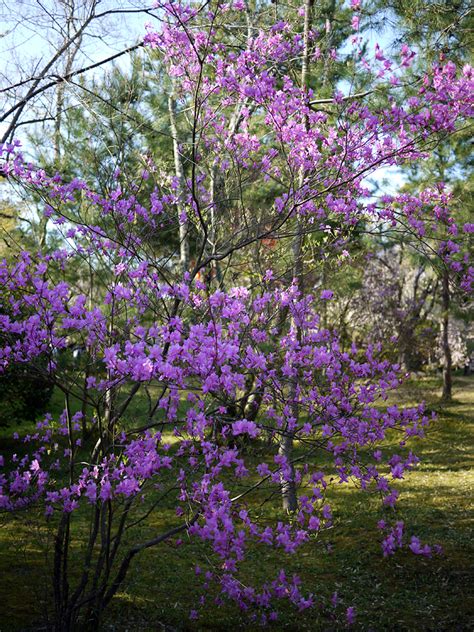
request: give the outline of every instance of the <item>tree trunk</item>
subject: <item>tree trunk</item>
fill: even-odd
[[[208,238],[210,247],[210,255],[215,256],[217,251],[216,247],[217,241],[217,221],[224,216],[225,208],[225,185],[217,167],[214,165],[211,172],[211,197],[210,220],[210,229]],[[222,277],[219,262],[214,259],[211,265],[211,279],[213,274],[219,288],[221,287],[222,281]]]
[[[290,512],[295,512],[298,508],[298,503],[296,490],[296,486],[294,478],[294,469],[293,465],[290,465],[290,476],[281,476],[280,483],[282,499],[282,505],[284,510]],[[289,464],[293,451],[293,432],[283,435],[280,441],[279,451],[279,455],[285,457]]]
[[[173,141],[173,149],[175,169],[175,174],[178,181],[179,191],[179,202],[177,206],[179,230],[180,254],[180,265],[182,274],[186,273],[189,268],[189,249],[188,224],[185,218],[183,217],[185,200],[185,183],[184,172],[180,153],[176,117],[176,104],[174,96],[170,95],[168,101],[171,132]]]
[[[290,476],[281,476],[280,480],[283,509],[292,512],[296,511],[298,507],[294,470],[292,463],[294,432],[285,430],[280,440],[279,454],[285,458],[290,470]],[[293,277],[296,281],[299,291],[303,294],[304,287],[303,260],[302,260],[304,241],[304,229],[301,218],[296,216],[296,231],[292,246],[293,256]],[[313,0],[305,0],[305,6],[303,36],[303,48],[301,78],[301,86],[306,98],[309,78],[309,59],[310,33],[312,21],[312,14]],[[291,388],[290,398],[292,402],[292,415],[295,420],[299,419],[298,383],[301,377],[298,371]],[[299,190],[303,187],[305,179],[305,170],[301,168],[298,179]],[[301,330],[300,326],[295,326],[297,338],[301,340]]]
[[[443,381],[442,400],[448,402],[452,400],[452,356],[449,341],[449,321],[450,299],[449,278],[447,269],[443,272],[442,287],[442,303],[443,311],[442,334],[442,342],[444,359],[443,374]]]

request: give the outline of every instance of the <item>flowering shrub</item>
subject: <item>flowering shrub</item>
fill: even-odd
[[[65,409],[58,420],[47,414],[30,437],[26,455],[1,464],[0,507],[8,512],[38,505],[56,526],[53,581],[57,629],[70,629],[79,618],[94,625],[123,582],[134,556],[183,532],[211,548],[216,564],[203,575],[204,596],[211,583],[217,583],[221,596],[272,621],[277,615],[274,602],[285,598],[302,610],[314,605],[314,596],[305,594],[299,578],[280,569],[263,585],[247,586],[240,579],[248,550],[256,545],[293,553],[333,523],[326,491],[330,482],[356,484],[363,492],[379,494],[384,507],[394,508],[399,493],[394,485],[419,462],[408,446],[411,436],[423,437],[431,419],[422,405],[411,408],[382,405],[388,393],[403,381],[399,366],[384,360],[380,345],[343,347],[335,330],[323,326],[318,311],[335,295],[330,288],[309,295],[298,273],[288,281],[288,271],[263,270],[256,287],[232,287],[220,282],[218,272],[204,284],[200,274],[237,253],[247,256],[253,243],[280,237],[284,228],[301,235],[316,230],[334,237],[330,247],[339,254],[359,222],[398,226],[421,242],[446,226],[453,238],[440,244],[438,255],[467,292],[472,282],[472,270],[461,249],[466,227],[457,227],[449,214],[449,195],[442,186],[415,196],[388,196],[374,203],[363,179],[378,168],[422,159],[431,137],[455,131],[457,122],[472,113],[472,69],[459,72],[450,63],[426,73],[413,97],[401,106],[391,95],[384,106],[337,92],[328,100],[333,113],[316,110],[317,94],[285,75],[285,65],[307,53],[308,28],[303,37],[282,21],[265,30],[251,29],[244,46],[234,47],[223,27],[230,14],[246,11],[243,1],[201,9],[175,2],[162,6],[162,30],[147,30],[146,43],[158,51],[173,82],[176,101],[194,112],[187,171],[155,186],[147,203],[137,200],[141,181],[151,178],[148,168],[127,188],[119,172],[108,196],[100,195],[81,180],[66,182],[24,161],[17,142],[1,147],[1,175],[37,191],[45,201],[45,214],[64,237],[63,247],[47,254],[23,252],[14,262],[0,264],[0,283],[6,288],[0,313],[2,332],[0,367],[46,359],[46,374],[65,395]],[[194,237],[195,260],[170,264],[152,252],[146,237],[159,230],[179,225],[182,240]],[[176,524],[147,540],[124,546],[124,532],[167,502],[173,504]],[[91,527],[84,553],[84,570],[73,584],[66,564],[71,548],[71,523],[80,511],[90,511]],[[433,550],[414,535],[407,546],[401,522],[382,524],[385,556],[406,545],[414,554],[430,555]],[[376,50],[374,89],[386,79],[395,88],[414,54],[405,46],[399,67]],[[217,174],[233,185],[248,179],[249,191],[226,213],[215,194]],[[251,215],[251,194],[260,183],[274,180],[271,204]],[[256,498],[280,504],[284,502],[278,521],[263,521],[252,502]],[[83,366],[60,367],[59,354],[75,347],[85,359]],[[142,395],[150,402],[145,416],[129,419],[131,402]],[[386,455],[381,445],[389,433],[399,436],[399,453]],[[70,269],[94,279],[93,284],[67,282]],[[73,415],[71,402],[79,400],[83,409]],[[85,204],[94,223],[80,217]],[[347,622],[355,621],[355,609],[347,608]],[[321,466],[322,454],[331,465]],[[261,448],[260,460],[251,450]]]
[[[108,319],[96,308],[87,310],[80,299],[73,302],[70,287],[38,282],[36,264],[30,273],[23,267],[21,300],[29,300],[31,288],[41,285],[37,303],[37,319],[3,323],[20,335],[15,349],[3,349],[3,355],[32,358],[48,349],[59,348],[73,335],[80,334],[87,353],[96,359],[94,375],[90,375],[83,395],[95,410],[98,440],[91,463],[79,465],[81,442],[81,413],[72,415],[67,406],[57,424],[50,416],[38,423],[37,432],[24,440],[38,446],[0,479],[1,508],[16,511],[32,502],[44,504],[46,517],[58,512],[66,522],[81,505],[89,505],[101,513],[110,502],[130,508],[153,488],[173,495],[180,527],[157,537],[156,542],[182,531],[209,544],[222,563],[219,573],[211,577],[220,582],[222,593],[245,607],[273,608],[272,596],[287,597],[302,610],[313,602],[283,575],[262,589],[243,587],[237,577],[249,543],[278,547],[291,554],[331,523],[331,509],[324,496],[330,476],[340,483],[356,482],[364,490],[380,493],[384,505],[393,507],[399,494],[391,484],[418,463],[416,457],[404,447],[406,440],[415,435],[422,436],[430,420],[421,406],[411,409],[379,408],[376,404],[401,382],[398,367],[377,358],[377,348],[342,350],[335,334],[320,327],[312,297],[301,298],[294,286],[287,291],[267,291],[253,298],[245,287],[208,293],[204,287],[177,286],[161,290],[161,301],[178,301],[194,315],[191,322],[176,315],[163,323],[129,320],[129,335],[112,344],[107,328]],[[139,387],[153,383],[162,389],[153,408],[164,413],[141,428],[128,428],[117,412],[112,420],[102,403],[105,394],[131,383]],[[274,496],[276,490],[290,482],[302,489],[298,497],[298,509],[289,521],[261,525],[245,502],[253,494]],[[104,605],[111,599],[136,550],[152,545],[147,541],[121,559],[115,580],[101,587],[100,598]],[[400,432],[401,454],[390,456],[388,474],[380,469],[387,464],[377,446],[392,429]],[[249,440],[264,440],[267,447],[264,458],[258,465],[246,446]],[[290,461],[280,449],[283,437],[290,435],[299,446],[298,456]],[[248,384],[261,401],[256,417],[249,406]],[[55,472],[71,469],[70,483],[58,488]],[[280,311],[288,310],[293,326],[277,329]],[[332,469],[322,469],[318,458],[321,454],[331,455]],[[4,281],[12,286],[16,282],[4,272]],[[298,375],[303,376],[294,390],[290,387]],[[293,417],[296,402],[300,417]],[[51,353],[51,370],[54,375],[54,359]],[[109,561],[110,566],[115,560],[116,550]],[[230,485],[226,472],[232,472]]]

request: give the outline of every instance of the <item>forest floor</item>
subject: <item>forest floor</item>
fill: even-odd
[[[421,464],[402,481],[396,519],[404,520],[408,534],[416,534],[422,541],[443,546],[443,555],[423,558],[403,549],[388,559],[382,556],[377,522],[381,516],[379,499],[347,485],[333,488],[330,498],[334,514],[334,526],[316,543],[305,545],[300,553],[282,561],[282,553],[260,547],[251,552],[246,567],[251,579],[265,581],[283,565],[301,576],[306,590],[327,600],[336,589],[341,599],[341,611],[351,604],[358,612],[354,630],[461,631],[474,629],[474,526],[473,503],[474,478],[474,376],[455,378],[453,403],[440,405],[440,379],[436,377],[417,378],[407,383],[397,395],[397,404],[411,405],[423,400],[439,415],[425,439],[413,440],[413,450],[421,459]],[[200,546],[185,539],[181,547],[172,542],[147,551],[137,558],[121,591],[114,599],[101,628],[105,631],[134,632],[161,630],[224,630],[257,629],[244,614],[232,606],[215,607],[212,597],[201,611],[199,620],[191,623],[189,616],[201,593],[193,571],[195,565],[206,566],[206,551]],[[18,517],[0,517],[0,632],[44,630],[50,566],[46,560],[51,541],[34,516],[24,514]],[[317,607],[300,614],[287,607],[281,607],[278,621],[269,627],[274,630],[337,630],[346,628],[341,619],[334,619]],[[7,460],[15,445],[9,438],[15,428],[0,432],[0,452]],[[142,536],[173,519],[171,506],[168,513],[142,527]],[[25,423],[16,430],[25,435],[32,428]],[[85,519],[79,530],[88,528]]]

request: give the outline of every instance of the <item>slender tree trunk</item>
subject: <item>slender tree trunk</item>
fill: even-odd
[[[170,95],[168,99],[168,104],[171,132],[173,140],[173,149],[175,170],[175,174],[178,181],[179,191],[178,190],[180,202],[177,209],[178,214],[180,252],[180,267],[183,274],[189,270],[189,250],[188,223],[186,219],[183,215],[185,211],[184,207],[185,199],[185,180],[183,167],[180,153],[176,117],[176,102],[174,96]]]
[[[211,255],[215,255],[217,251],[217,219],[223,217],[224,205],[223,198],[225,194],[225,188],[223,180],[216,166],[213,166],[211,174],[211,197],[210,220],[210,229],[208,238],[211,252]],[[212,266],[213,272],[218,285],[220,287],[222,283],[222,277],[219,262],[213,259]]]
[[[293,453],[294,433],[287,428],[282,435],[279,447],[279,454],[284,457],[289,467],[288,476],[282,476],[280,480],[283,509],[290,512],[296,511],[298,507],[294,468],[292,464]],[[296,233],[292,244],[293,264],[293,277],[296,281],[299,290],[302,294],[304,288],[303,259],[302,260],[304,241],[304,228],[302,219],[296,216]],[[304,24],[303,33],[303,49],[301,79],[302,90],[307,93],[309,77],[309,51],[310,41],[309,37],[311,28],[313,0],[305,0]],[[298,372],[291,387],[290,398],[292,402],[292,416],[296,421],[299,417],[298,383],[301,378],[300,372]],[[302,189],[305,179],[305,169],[301,168],[298,178],[298,189]],[[296,334],[299,341],[301,340],[301,328],[296,325]],[[305,124],[308,128],[308,119]]]
[[[442,304],[443,310],[442,333],[442,342],[444,359],[442,401],[452,401],[452,356],[449,341],[449,320],[450,300],[449,277],[448,272],[446,269],[443,273],[442,286]]]
[[[66,62],[62,72],[63,76],[67,76],[71,72],[75,58],[79,51],[82,43],[82,31],[77,35],[74,30],[75,14],[75,10],[74,3],[70,5],[65,2],[64,6],[69,12],[66,17],[66,35],[61,47],[66,49]],[[60,82],[57,87],[56,100],[56,109],[53,138],[54,146],[54,167],[59,171],[61,168],[61,143],[62,121],[65,103],[66,82]],[[39,246],[42,252],[46,245],[49,218],[42,214],[39,221]],[[75,44],[68,49],[68,42],[73,42],[75,38]]]
[[[330,0],[327,7],[329,11],[328,17],[327,17],[325,22],[326,40],[326,52],[329,52],[333,45],[334,36],[333,34],[336,9],[336,4],[335,0]],[[329,82],[331,66],[331,58],[327,53],[325,56],[322,78],[322,86],[326,87]]]

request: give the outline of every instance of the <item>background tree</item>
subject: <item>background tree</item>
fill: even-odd
[[[419,52],[419,58],[423,57],[423,63],[440,64],[447,58],[458,64],[472,63],[472,53],[473,49],[472,28],[474,17],[472,7],[462,0],[442,4],[421,2],[414,3],[401,1],[387,5],[401,38],[415,46]],[[418,187],[424,183],[429,186],[436,181],[444,181],[456,197],[457,203],[453,209],[460,223],[468,222],[472,212],[472,196],[470,196],[474,176],[472,158],[469,148],[471,132],[469,126],[452,136],[440,138],[438,147],[434,150],[429,161],[410,166],[409,178],[414,187]],[[448,269],[440,270],[440,317],[442,334],[443,364],[444,381],[442,399],[449,402],[452,397],[452,355],[450,341],[450,314],[453,310],[452,301],[453,288],[450,283]],[[466,316],[471,306],[464,297],[460,297],[460,309]]]

